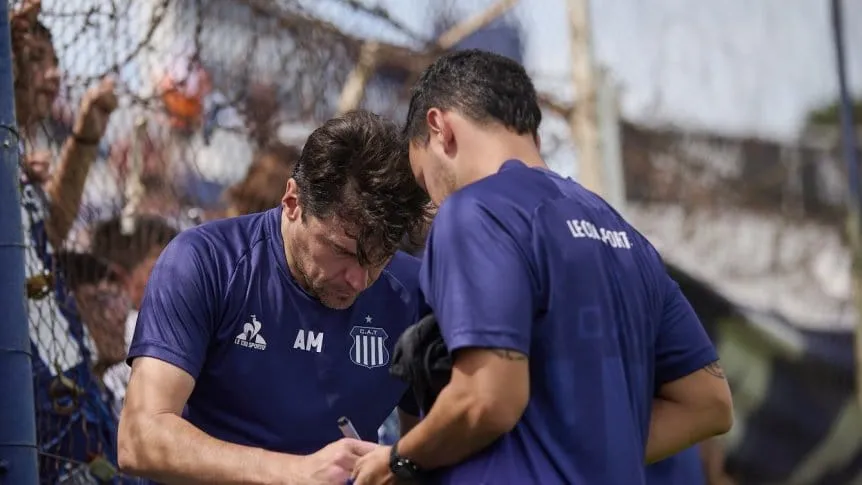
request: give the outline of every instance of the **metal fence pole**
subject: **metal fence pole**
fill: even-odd
[[[856,376],[857,395],[859,403],[862,404],[862,193],[860,193],[860,179],[857,155],[858,147],[855,124],[853,118],[853,103],[849,95],[846,68],[846,59],[843,35],[843,14],[841,0],[832,0],[831,5],[831,20],[840,96],[839,108],[841,125],[843,156],[847,165],[848,189],[848,199],[847,230],[850,242],[853,263],[851,267],[855,305],[857,311],[856,346],[857,371]]]
[[[19,182],[18,143],[15,115],[9,10],[8,1],[0,1],[0,484],[37,485],[38,477],[34,400],[29,335],[25,299],[24,247],[23,242]]]

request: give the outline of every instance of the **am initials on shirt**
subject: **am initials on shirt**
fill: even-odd
[[[313,348],[319,354],[322,350],[324,333],[320,332],[316,333],[310,330],[308,331],[300,329],[296,337],[293,347],[294,349],[298,349],[310,352]]]

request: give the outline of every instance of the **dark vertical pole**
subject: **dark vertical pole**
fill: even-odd
[[[857,158],[858,148],[855,125],[853,117],[853,101],[849,94],[846,67],[846,57],[843,36],[843,12],[841,0],[832,0],[832,23],[840,96],[840,117],[842,136],[843,154],[847,168],[849,187],[849,201],[857,212],[862,208],[862,198],[860,198],[860,186],[859,167]]]
[[[843,13],[841,0],[831,0],[831,19],[839,85],[840,99],[840,117],[842,138],[843,157],[847,166],[848,186],[848,199],[847,229],[853,262],[851,267],[855,305],[858,315],[862,316],[862,201],[860,191],[859,167],[857,158],[858,150],[855,124],[853,118],[853,103],[848,92],[844,42],[843,35]],[[856,327],[857,396],[859,403],[862,404],[862,320]]]
[[[7,1],[0,1],[0,484],[37,485],[38,478],[34,398],[28,325],[25,301],[25,288],[24,253],[19,183],[18,142],[15,115],[9,8]]]

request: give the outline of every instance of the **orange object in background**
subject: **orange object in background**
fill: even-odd
[[[200,65],[191,65],[186,69],[188,73],[176,74],[169,72],[164,75],[159,82],[159,92],[171,126],[176,129],[188,132],[196,131],[203,123],[204,99],[211,89],[209,77],[205,70]]]

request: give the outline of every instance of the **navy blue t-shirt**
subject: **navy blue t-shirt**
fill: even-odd
[[[180,367],[197,381],[183,414],[187,420],[213,437],[234,443],[294,454],[309,454],[342,437],[336,422],[341,415],[350,418],[363,439],[376,442],[378,428],[401,400],[406,412],[419,413],[406,396],[407,385],[389,375],[388,368],[395,341],[408,326],[416,322],[419,310],[418,259],[398,252],[380,276],[347,310],[328,309],[298,286],[288,270],[280,228],[281,208],[262,213],[217,221],[183,231],[165,249],[151,273],[128,357],[150,356]]]
[[[432,227],[420,277],[423,292],[437,317],[449,351],[471,347],[505,348],[529,355],[531,397],[524,415],[515,429],[472,458],[440,474],[443,483],[637,485],[645,483],[645,451],[652,400],[658,386],[687,375],[718,359],[716,353],[692,308],[668,274],[656,250],[600,197],[550,171],[529,168],[519,161],[507,161],[498,173],[458,190],[441,205]]]
[[[648,466],[646,470],[646,485],[706,485],[706,480],[698,446],[693,446],[671,457]]]

